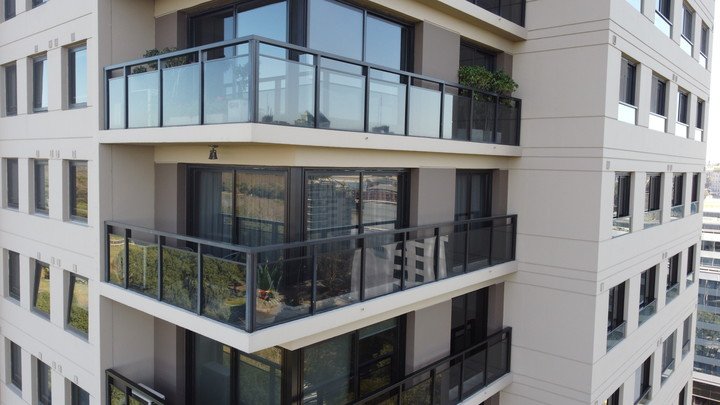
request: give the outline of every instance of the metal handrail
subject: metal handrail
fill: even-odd
[[[499,119],[498,112],[501,99],[514,101],[517,112],[515,117],[516,127],[513,145],[519,145],[520,131],[521,100],[511,96],[485,91],[457,83],[447,81],[421,74],[414,73],[357,60],[280,41],[255,35],[242,37],[167,53],[151,57],[147,57],[105,67],[105,129],[110,129],[109,115],[110,117],[109,82],[112,78],[112,72],[122,70],[122,77],[125,81],[124,102],[125,128],[129,127],[127,116],[129,105],[129,95],[127,89],[127,78],[132,75],[130,67],[148,64],[157,64],[156,71],[163,71],[162,61],[188,55],[197,55],[197,61],[188,64],[198,63],[202,65],[206,62],[202,55],[204,51],[248,44],[251,69],[251,79],[249,83],[250,102],[248,122],[261,123],[256,102],[258,89],[257,82],[259,78],[256,73],[260,55],[260,43],[283,48],[292,52],[314,56],[311,66],[315,68],[315,80],[318,80],[319,69],[327,69],[320,64],[321,59],[329,59],[354,65],[362,68],[365,81],[365,103],[367,107],[370,76],[369,71],[373,70],[397,75],[407,79],[407,85],[411,86],[414,81],[429,82],[438,85],[440,94],[440,124],[438,130],[438,138],[445,139],[443,118],[446,86],[494,98],[495,107],[493,126],[493,144],[499,143],[497,139],[498,132],[497,123]],[[407,123],[410,112],[408,90],[405,100],[405,126],[403,135],[411,136]],[[200,113],[200,125],[203,124],[203,108],[202,101],[205,86],[201,85],[199,97],[201,102]],[[314,114],[316,122],[320,112],[317,110],[319,97],[316,91],[314,99],[315,109]],[[160,112],[162,112],[162,95],[163,83],[160,79],[158,89],[159,95]],[[369,111],[365,108],[363,120],[367,124]],[[471,108],[468,116],[469,122],[473,121],[473,109]],[[163,126],[161,113],[158,128]],[[320,128],[315,121],[314,127]],[[365,128],[363,132],[372,132]],[[320,83],[315,83],[316,90]]]
[[[122,387],[119,387],[118,384],[111,384],[119,389],[123,389],[125,395],[135,394],[136,395],[139,393],[148,399],[152,401],[153,405],[164,405],[166,400],[165,397],[159,396],[157,392],[144,386],[143,384],[139,384],[125,377],[116,371],[108,368],[105,372],[106,374],[106,384],[110,385],[112,380],[113,382],[117,381],[121,383]],[[109,404],[110,393],[107,393]]]

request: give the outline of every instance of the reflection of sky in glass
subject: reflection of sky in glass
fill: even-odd
[[[366,53],[365,57],[366,61],[372,63],[397,69],[401,69],[401,54],[402,30],[400,26],[382,20],[368,15],[366,23]]]
[[[286,2],[281,2],[238,13],[237,19],[237,38],[252,35],[257,35],[280,41],[287,41],[287,7]]]
[[[74,52],[75,59],[74,63],[75,71],[75,76],[74,80],[75,84],[75,98],[74,103],[86,103],[87,99],[87,50],[85,49]]]
[[[315,49],[359,60],[362,59],[363,23],[363,15],[360,10],[325,0],[310,0],[308,15],[308,41],[309,47]]]

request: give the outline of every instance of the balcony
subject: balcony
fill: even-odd
[[[624,339],[625,335],[626,326],[626,322],[622,322],[622,323],[607,333],[607,351],[609,351],[613,348]]]
[[[460,353],[441,360],[411,374],[404,379],[355,404],[396,404],[400,405],[429,404],[458,404],[479,391],[510,372],[511,336],[511,328],[506,328],[501,331],[490,336],[487,340]]]
[[[657,300],[653,300],[652,302],[646,305],[639,310],[639,321],[638,326],[642,325],[656,313],[657,304]]]
[[[109,399],[108,403],[116,404],[132,404],[165,405],[166,401],[164,396],[143,384],[134,382],[130,380],[113,370],[106,370],[107,391],[107,395]]]
[[[679,290],[680,284],[676,282],[676,283],[671,286],[668,287],[666,291],[666,304],[668,304],[673,300],[679,295]]]
[[[658,210],[646,211],[644,215],[644,229],[646,229],[655,226],[660,225],[661,221],[661,211],[659,208]]]
[[[404,71],[395,70],[256,36],[249,36],[106,67],[106,129],[120,129],[239,123],[253,123],[432,138],[506,145],[519,145],[521,103],[519,99],[481,91]]]
[[[489,11],[516,24],[524,27],[525,19],[525,12],[526,4],[525,0],[468,0],[469,2]]]
[[[675,220],[680,219],[684,217],[684,204],[679,204],[681,205],[676,205],[671,207],[671,220]]]
[[[514,260],[517,217],[512,215],[459,221],[449,223],[258,247],[234,245],[110,222],[106,223],[106,282],[197,314],[250,332],[394,293]]]

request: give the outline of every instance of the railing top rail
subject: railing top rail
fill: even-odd
[[[618,325],[613,329],[607,332],[608,335],[612,334],[615,332],[625,328],[627,321],[624,321]]]
[[[211,241],[191,236],[187,236],[160,231],[138,226],[130,225],[114,221],[106,221],[106,226],[117,227],[150,234],[160,236],[187,241],[188,242],[211,246],[238,251],[250,254],[289,249],[362,239],[415,232],[429,229],[453,227],[467,224],[482,223],[491,223],[497,220],[506,219],[510,219],[514,222],[517,218],[517,214],[506,215],[462,220],[442,223],[423,225],[413,227],[374,232],[368,232],[360,234],[324,238],[254,247]]]
[[[320,51],[305,47],[256,35],[251,35],[238,38],[166,53],[155,56],[142,58],[122,63],[110,65],[104,68],[107,78],[107,72],[114,70],[150,63],[159,62],[163,60],[195,53],[207,50],[239,45],[252,41],[256,41],[260,43],[281,47],[290,50],[310,54],[323,58],[331,59],[355,65],[363,66],[371,69],[408,77],[476,92],[489,96],[511,99],[520,102],[519,98],[481,90],[457,83],[446,81],[429,76],[400,70],[353,59],[331,53]],[[315,61],[315,65],[319,65],[319,61]]]
[[[136,390],[141,391],[143,394],[148,396],[156,402],[163,403],[167,400],[163,397],[160,397],[155,393],[142,387],[141,385],[133,381],[112,369],[105,369],[106,376],[112,377],[113,379],[121,381],[124,384],[131,387]]]
[[[502,341],[512,334],[512,327],[506,327],[501,330],[489,336],[483,341],[454,355],[449,356],[434,362],[406,376],[401,380],[369,396],[355,402],[353,404],[361,404],[377,398],[390,392],[397,388],[406,382],[414,379],[419,376],[428,372],[441,365],[463,357],[466,354],[484,346]]]

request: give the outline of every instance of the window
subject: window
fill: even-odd
[[[43,4],[47,2],[49,0],[32,0],[32,7],[34,8]]]
[[[645,204],[645,212],[654,211],[660,209],[661,199],[661,174],[648,174],[646,177]]]
[[[492,186],[492,174],[488,172],[458,171],[456,177],[455,220],[461,220],[482,218],[491,216]]]
[[[490,71],[496,71],[496,54],[466,42],[461,42],[460,49],[460,66],[481,66]]]
[[[87,161],[69,161],[69,196],[70,218],[75,221],[83,222],[87,222],[88,214],[88,172]]]
[[[51,309],[50,304],[50,278],[51,274],[49,265],[36,260],[35,265],[34,290],[33,291],[33,309],[44,316],[49,318]]]
[[[87,103],[87,50],[85,45],[68,49],[68,71],[69,75],[68,80],[69,93],[68,97],[68,101],[70,108],[86,107]]]
[[[43,55],[34,59],[33,62],[33,112],[43,112],[48,110],[48,85],[47,56]]]
[[[51,394],[51,382],[52,384],[51,368],[47,365],[38,359],[36,359],[37,365],[37,405],[51,405],[52,401]]]
[[[14,0],[4,0],[4,20],[8,20],[14,17],[16,13],[16,4],[15,6],[16,1]]]
[[[687,267],[686,276],[687,285],[691,284],[694,280],[695,262],[695,245],[691,245],[688,249]]]
[[[683,389],[680,391],[678,401],[678,405],[685,405],[686,388],[684,386]]]
[[[15,344],[14,342],[10,342],[10,365],[11,377],[10,381],[14,386],[20,390],[22,390],[22,351],[19,345]]]
[[[704,111],[705,105],[704,101],[698,98],[697,103],[696,127],[696,128],[701,129],[705,128],[704,127]]]
[[[656,7],[657,5],[657,7],[656,11],[667,20],[670,21],[671,19],[671,0],[657,0]]]
[[[609,398],[602,402],[602,405],[619,405],[620,403],[620,388],[618,388]]]
[[[635,374],[635,385],[634,400],[636,404],[644,400],[651,387],[650,384],[651,358],[650,356],[638,369]]]
[[[641,274],[640,285],[640,297],[639,308],[642,309],[649,305],[655,301],[655,288],[656,272],[656,268],[657,267],[653,266]]]
[[[666,105],[667,81],[664,79],[657,76],[653,75],[652,79],[651,96],[651,112],[658,115],[662,116],[666,116]]]
[[[636,71],[637,64],[623,57],[621,61],[620,96],[620,101],[631,106],[635,106],[635,93]]]
[[[625,294],[625,283],[622,283],[609,290],[609,296],[608,317],[607,330],[609,333],[625,322],[624,308]]]
[[[90,405],[89,393],[85,391],[74,383],[71,383],[71,405]]]
[[[680,259],[680,254],[678,253],[669,259],[668,266],[668,270],[666,287],[668,291],[678,284],[679,269]]]
[[[683,357],[690,351],[691,343],[692,314],[683,322],[683,336],[682,355]]]
[[[451,334],[451,354],[457,354],[478,344],[485,340],[488,334],[488,303],[489,291],[487,287],[452,299]]]
[[[684,174],[680,173],[680,174],[673,174],[672,195],[672,207],[683,205],[683,192],[684,178]]]
[[[5,158],[6,180],[6,206],[9,208],[18,209],[19,205],[19,182],[18,159],[14,158]]]
[[[630,174],[626,173],[619,173],[615,175],[614,202],[613,218],[618,218],[630,216],[630,194],[631,190],[630,183]]]
[[[674,368],[675,352],[675,333],[673,333],[665,340],[663,344],[662,367],[662,375],[661,380],[663,384],[672,372]]]
[[[17,114],[17,68],[15,62],[4,66],[5,84],[5,116],[13,116]],[[14,4],[14,0],[10,0],[12,1]]]
[[[21,297],[20,288],[20,276],[19,267],[20,261],[18,252],[7,251],[8,263],[7,262],[8,274],[8,296],[20,302]]]
[[[701,29],[700,49],[700,53],[707,58],[708,54],[709,44],[709,30],[708,26],[703,23]]]
[[[682,35],[688,42],[693,43],[693,28],[694,12],[687,4],[683,4],[683,18],[682,22],[683,24],[682,31]]]
[[[48,160],[44,159],[36,159],[34,162],[34,172],[35,212],[41,214],[48,215],[49,211],[49,173]]]
[[[689,94],[682,90],[678,92],[678,110],[677,121],[686,125],[689,123],[688,118]]]
[[[71,273],[69,281],[68,314],[67,325],[73,329],[85,335],[89,334],[88,333],[88,279]]]
[[[691,203],[692,202],[698,202],[699,196],[700,173],[694,173],[692,177]]]

